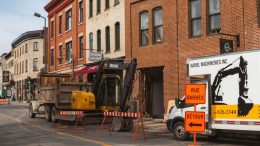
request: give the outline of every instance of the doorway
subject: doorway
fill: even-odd
[[[164,98],[163,93],[164,95],[163,88],[163,67],[158,67],[156,68],[151,68],[142,70],[142,73],[144,77],[144,88],[145,106],[145,110],[144,111],[154,118],[163,118],[164,111]]]

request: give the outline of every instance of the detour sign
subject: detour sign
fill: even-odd
[[[185,93],[185,103],[188,104],[205,104],[206,92],[206,84],[186,84]]]
[[[188,132],[204,132],[205,130],[205,112],[198,112],[186,111],[185,114],[185,131]]]

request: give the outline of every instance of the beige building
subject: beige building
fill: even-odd
[[[90,63],[91,61],[89,57],[90,55],[90,51],[93,50],[93,52],[101,52],[105,57],[112,58],[120,58],[125,56],[125,0],[87,0],[87,12],[86,10],[87,16],[86,30],[87,40],[87,63]]]
[[[44,68],[43,59],[43,50],[44,52],[43,45],[43,36],[44,34],[42,30],[37,30],[35,31],[29,31],[24,33],[17,38],[12,42],[12,52],[14,59],[14,76],[13,74],[15,84],[16,92],[16,97],[18,97],[22,100],[27,100],[34,97],[34,91],[36,87],[37,83],[37,75],[42,68]]]

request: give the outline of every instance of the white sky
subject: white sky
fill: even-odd
[[[44,7],[47,3],[51,1],[52,0],[1,0],[0,9],[0,56],[2,53],[6,53],[10,51],[11,51],[11,42],[17,38],[18,36],[27,31],[36,30],[42,29],[44,24],[44,20],[33,15],[36,12],[40,13],[43,16],[47,17],[47,12],[45,12]]]

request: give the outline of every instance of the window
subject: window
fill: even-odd
[[[26,42],[25,47],[25,53],[29,52],[28,51],[28,44]]]
[[[84,40],[82,35],[79,39],[79,58],[83,58],[84,55],[83,52]]]
[[[209,0],[208,5],[209,3],[209,12],[208,17],[209,15],[209,32],[210,34],[215,33],[219,33],[221,29],[220,11],[220,4],[219,0]]]
[[[83,21],[83,16],[84,18],[83,13],[83,1],[80,1],[79,4],[79,23],[82,23]]]
[[[105,10],[110,8],[110,0],[105,0]]]
[[[24,73],[24,61],[22,61],[22,73]]]
[[[28,72],[28,60],[26,60],[25,68],[25,72]]]
[[[16,49],[15,51],[15,59],[16,57]]]
[[[62,45],[60,45],[59,48],[59,64],[62,64]]]
[[[140,28],[141,26],[140,31],[140,45],[143,46],[148,45],[149,41],[148,38],[149,40],[149,26],[148,17],[148,13],[149,12],[145,11],[141,13],[140,14],[140,19],[141,23]]]
[[[20,63],[19,70],[20,68],[19,73],[20,75],[21,73],[21,61]]]
[[[54,49],[51,49],[51,66],[54,66]]]
[[[162,42],[163,38],[163,24],[162,13],[162,9],[160,6],[159,8],[155,8],[153,11],[153,41],[154,43],[158,43]]]
[[[106,53],[110,53],[110,28],[108,25],[105,29],[106,43]]]
[[[51,21],[51,38],[55,37],[54,36],[54,21]]]
[[[97,52],[101,52],[101,30],[98,30],[97,33]]]
[[[34,58],[33,61],[33,71],[38,71],[38,58]]]
[[[116,23],[115,24],[115,49],[116,51],[120,50],[120,23],[118,22]]]
[[[93,49],[93,33],[91,33],[93,32],[89,33],[89,50],[92,51]]]
[[[67,43],[66,44],[66,63],[71,63],[72,59],[72,41],[71,41]]]
[[[67,11],[66,14],[66,31],[71,30],[72,26],[72,10],[71,9]]]
[[[59,34],[62,34],[62,15],[60,15],[59,18]]]
[[[190,35],[191,37],[200,36],[201,34],[201,0],[193,0],[191,1],[190,2]]]
[[[89,0],[89,18],[93,17],[93,0]]]
[[[34,42],[33,47],[33,51],[38,51],[39,47],[38,49],[38,42]]]
[[[96,9],[98,15],[101,11],[101,4],[100,0],[97,0],[97,8]]]
[[[22,46],[22,54],[24,54],[24,46]]]
[[[118,5],[120,2],[120,0],[114,0],[114,5]]]

